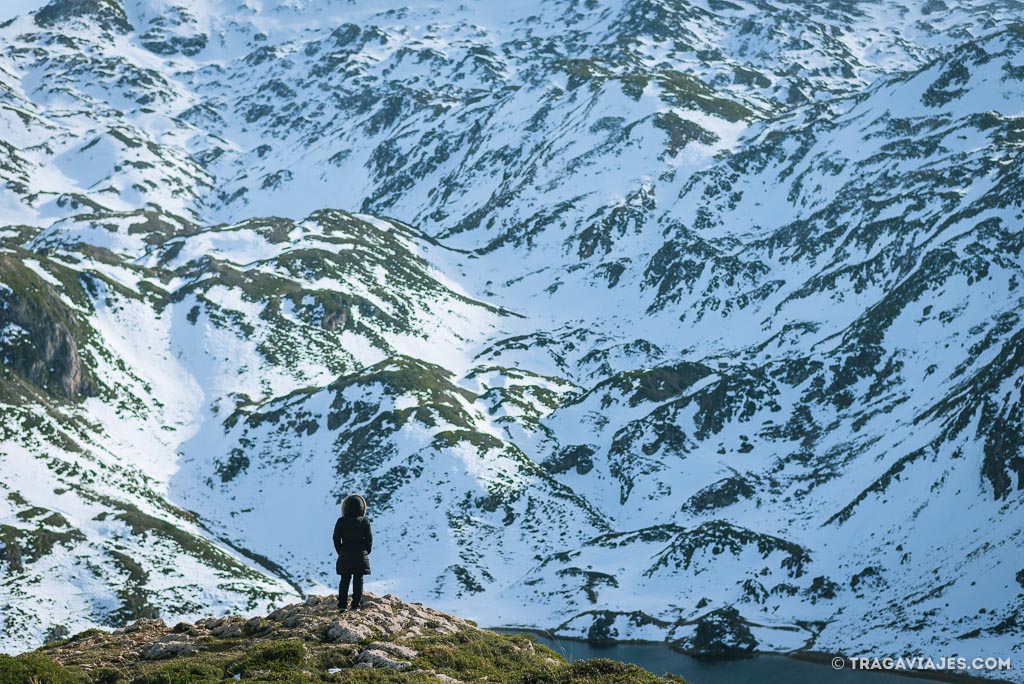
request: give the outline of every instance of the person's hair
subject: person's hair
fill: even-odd
[[[342,515],[345,517],[359,517],[365,515],[366,511],[366,503],[364,498],[358,494],[349,494],[344,500],[342,506]]]

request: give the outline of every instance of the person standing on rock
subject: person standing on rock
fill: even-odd
[[[338,609],[342,611],[359,609],[363,590],[363,576],[370,573],[369,554],[372,548],[372,533],[369,520],[365,516],[367,508],[365,499],[359,494],[349,494],[342,503],[342,516],[337,520],[333,534],[333,543],[338,556],[336,563],[336,571],[340,576],[338,599]],[[352,585],[352,603],[347,608],[349,583]]]

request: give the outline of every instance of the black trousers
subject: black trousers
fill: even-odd
[[[363,573],[341,573],[338,594],[338,603],[340,607],[346,607],[350,581],[352,586],[352,602],[351,607],[355,608],[359,606],[363,591]]]

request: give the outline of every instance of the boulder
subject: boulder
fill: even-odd
[[[326,640],[335,643],[358,643],[371,636],[371,630],[363,625],[353,624],[349,624],[338,621],[331,625],[326,634]]]
[[[393,643],[377,642],[372,642],[367,646],[367,650],[376,650],[385,652],[397,658],[408,660],[412,660],[419,655],[417,651],[409,647]]]
[[[407,661],[395,659],[389,652],[382,650],[368,648],[361,653],[357,659],[356,667],[365,668],[376,668],[402,671],[411,667],[411,663]]]
[[[160,639],[145,646],[141,653],[142,658],[146,660],[157,660],[189,655],[196,653],[196,648],[193,642],[179,634],[171,634]]]
[[[122,629],[123,632],[128,633],[151,630],[166,630],[167,626],[165,622],[158,618],[140,618]]]

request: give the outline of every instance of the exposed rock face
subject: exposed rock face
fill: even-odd
[[[162,637],[157,641],[146,645],[141,652],[141,658],[148,660],[154,660],[170,658],[186,655],[193,655],[196,651],[196,647],[193,640],[189,637],[175,634]]]
[[[0,350],[6,377],[10,369],[49,395],[73,401],[96,394],[97,386],[81,357],[78,337],[83,329],[71,309],[54,288],[37,273],[7,255],[0,255],[0,283],[15,285],[0,288]],[[3,377],[4,384],[11,383],[15,378]]]
[[[127,32],[132,29],[120,0],[53,0],[35,14],[35,22],[42,27],[52,27],[65,22],[76,21],[100,26],[109,30],[122,33]]]
[[[399,671],[409,669],[411,661],[418,653],[410,648],[374,642],[361,652],[357,660],[356,668],[385,668]]]
[[[336,643],[357,643],[371,636],[371,632],[368,628],[360,626],[343,624],[341,621],[337,621],[328,630],[327,635],[327,639]]]

